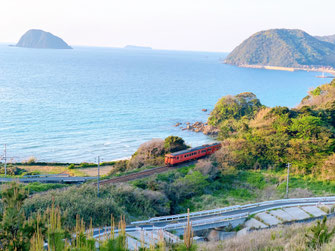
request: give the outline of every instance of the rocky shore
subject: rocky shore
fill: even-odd
[[[179,127],[181,127],[182,130],[187,130],[197,132],[201,132],[205,134],[206,135],[210,135],[214,136],[218,135],[219,129],[216,128],[210,125],[207,124],[209,123],[205,123],[197,121],[198,122],[196,122],[192,124],[189,122],[187,122],[185,127],[184,128],[182,123],[178,123],[174,126]]]

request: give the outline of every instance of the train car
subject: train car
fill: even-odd
[[[169,166],[172,166],[181,163],[193,160],[209,155],[213,153],[221,148],[221,143],[215,143],[211,144],[208,144],[180,151],[168,154],[165,155],[165,164]]]

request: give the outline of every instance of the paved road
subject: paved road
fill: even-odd
[[[35,177],[23,178],[25,177],[19,178],[0,178],[0,182],[9,182],[16,181],[24,183],[38,182],[45,183],[83,183],[87,181],[87,180],[98,179],[95,177],[69,177],[63,176],[65,177],[53,176],[48,176],[46,177]]]
[[[198,223],[200,224],[204,224],[204,229],[206,229],[206,222],[222,221],[222,217],[234,217],[243,214],[248,214],[250,215],[263,210],[265,211],[269,209],[293,206],[298,204],[301,205],[310,205],[311,203],[315,204],[324,203],[331,203],[335,205],[335,197],[325,197],[324,201],[319,198],[314,198],[316,199],[311,198],[307,201],[305,198],[299,199],[294,200],[296,201],[287,201],[277,202],[275,201],[271,202],[271,201],[267,202],[267,205],[263,205],[255,206],[247,208],[238,209],[226,212],[219,213],[214,215],[205,215],[201,216],[191,217],[191,221],[192,221],[194,225]],[[159,222],[144,224],[135,224],[127,226],[130,229],[136,227],[134,226],[140,227],[144,229],[149,229],[153,227],[168,227],[172,225],[172,224],[185,223],[186,221],[185,217],[180,219],[174,219],[173,221]],[[208,223],[207,228],[209,228],[213,224]]]
[[[97,177],[78,177],[80,176],[72,177],[64,175],[31,175],[31,176],[19,178],[0,178],[0,182],[9,182],[16,181],[24,183],[38,182],[43,183],[83,183],[89,180],[97,180]],[[131,180],[140,179],[146,177],[163,172],[169,171],[169,170],[183,167],[191,165],[196,163],[196,161],[192,161],[184,163],[179,165],[171,167],[164,166],[150,169],[139,172],[117,177],[114,177],[110,179],[105,179],[100,181],[101,185],[105,184],[114,183],[126,182]]]
[[[232,217],[243,214],[247,214],[251,215],[261,210],[265,210],[273,208],[289,207],[297,204],[304,205],[323,203],[327,202],[335,205],[335,197],[325,197],[325,200],[321,200],[318,198],[314,198],[316,199],[311,198],[307,201],[303,198],[297,199],[293,202],[288,201],[284,202],[269,201],[267,205],[256,206],[248,208],[238,209],[213,215],[207,215],[194,217],[190,217],[193,224],[207,220],[211,222],[216,220],[221,221],[223,216]],[[136,231],[136,227],[139,227],[145,230],[150,231],[154,227],[167,227],[171,224],[183,223],[187,222],[185,218],[181,219],[176,219],[172,221],[160,222],[149,224],[132,224],[127,226],[126,231],[129,232]],[[100,234],[104,233],[104,229],[94,229],[94,235],[98,235],[100,230]],[[209,225],[204,224],[204,229],[211,228],[212,224],[207,224]],[[109,228],[106,229],[109,231]],[[174,217],[178,215],[172,216]],[[180,228],[184,228],[183,226]]]

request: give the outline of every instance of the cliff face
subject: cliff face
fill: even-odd
[[[319,40],[303,31],[299,30],[279,29],[273,29],[256,33],[244,41],[229,54],[224,63],[235,65],[255,65],[268,66],[291,67],[335,67],[335,44]]]
[[[19,41],[16,45],[18,47],[32,48],[51,49],[72,49],[69,45],[60,38],[48,32],[47,32],[40,30],[33,29],[28,31],[21,37]]]

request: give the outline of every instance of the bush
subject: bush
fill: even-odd
[[[109,175],[113,175],[121,172],[125,172],[127,170],[128,164],[129,161],[127,160],[122,160],[115,162],[115,163],[112,170],[110,171]]]
[[[308,246],[314,249],[319,249],[324,243],[328,243],[335,234],[335,227],[331,230],[328,229],[327,222],[327,217],[325,216],[322,221],[323,222],[317,221],[316,225],[311,227],[309,231],[310,231],[311,234],[306,234],[306,235]]]
[[[30,157],[26,160],[22,162],[26,164],[28,165],[31,165],[36,163],[37,161],[37,159],[33,156]]]
[[[127,220],[133,220],[142,217],[151,217],[159,215],[165,215],[169,213],[169,206],[167,198],[161,192],[148,191],[122,184],[115,185],[105,185],[100,187],[100,197],[97,197],[97,191],[96,186],[86,184],[79,187],[71,187],[65,190],[57,191],[49,191],[43,194],[34,196],[26,200],[24,205],[25,215],[36,215],[38,211],[44,211],[54,203],[58,208],[65,213],[65,225],[68,227],[75,227],[77,213],[88,225],[91,217],[94,226],[105,226],[110,224],[110,215],[118,216],[125,215]]]
[[[24,169],[19,168],[11,164],[7,164],[6,171],[8,176],[9,175],[20,175],[26,172],[26,170]],[[0,168],[0,174],[5,174],[5,170],[4,165],[1,165]]]
[[[177,136],[170,136],[165,139],[164,144],[165,152],[174,152],[183,150],[188,148],[188,147],[185,143],[183,139]]]
[[[154,139],[152,140],[144,143],[140,145],[138,149],[129,161],[127,169],[133,169],[140,168],[144,166],[153,166],[162,165],[164,162],[164,157],[163,157],[165,153],[164,148],[164,141],[161,139]]]
[[[206,158],[207,159],[202,159],[198,160],[194,169],[194,171],[198,171],[202,173],[202,175],[207,176],[212,180],[216,178],[219,172],[218,173],[218,169],[216,165],[214,165],[210,159]]]
[[[88,168],[97,167],[97,164],[93,163],[82,162],[81,164],[80,162],[79,168]]]
[[[256,95],[250,92],[245,92],[234,96],[230,96],[230,95],[223,97],[219,100],[215,106],[214,110],[211,113],[208,122],[210,125],[217,126],[222,122],[226,120],[233,119],[239,119],[245,116],[250,118],[254,116],[256,112],[260,110],[263,107]]]
[[[75,169],[76,168],[75,163],[74,165],[73,163],[69,165],[68,168],[69,169]]]

